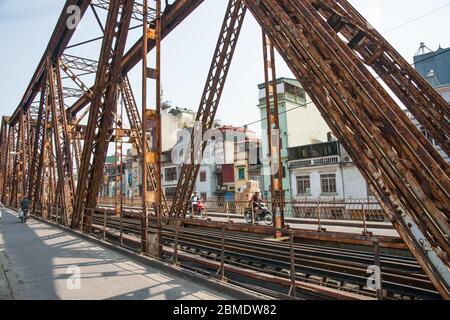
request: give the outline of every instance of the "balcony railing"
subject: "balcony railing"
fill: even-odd
[[[298,160],[290,161],[288,164],[288,168],[291,169],[306,167],[317,166],[329,165],[333,164],[337,164],[341,162],[340,156],[329,156],[331,157],[310,158],[312,159]]]

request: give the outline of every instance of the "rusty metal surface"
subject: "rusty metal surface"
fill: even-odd
[[[347,0],[329,0],[325,1],[310,1],[334,30],[345,37],[350,48],[361,55],[361,61],[372,68],[397,96],[414,116],[441,146],[446,153],[450,154],[450,109],[447,103],[414,69],[374,28],[368,28],[369,24]],[[403,122],[407,119],[403,114]],[[420,136],[421,140],[426,137]]]
[[[162,39],[163,39],[186,19],[204,0],[177,0],[167,9],[166,9],[162,15]],[[121,69],[122,75],[125,75],[142,60],[142,55],[143,41],[141,37],[123,57],[122,65]],[[89,104],[90,100],[89,95],[84,95],[79,99],[67,110],[69,117],[74,117],[84,108]],[[153,50],[155,46],[155,42],[154,39],[148,39],[148,50]],[[95,87],[90,89],[94,92]]]
[[[82,18],[92,0],[67,0],[46,49],[32,78],[17,109],[11,117],[11,124],[14,125],[18,122],[20,115],[20,109],[27,110],[31,105],[39,91],[39,85],[44,81],[44,77],[46,60],[49,56],[53,59],[58,59],[62,54],[73,35],[76,29],[71,29],[67,28],[67,22],[70,17],[71,11],[67,9],[71,6],[78,6],[80,9],[80,15]]]
[[[441,146],[446,153],[450,153],[449,134],[450,108],[446,102],[432,89],[379,33],[345,0],[230,0],[196,118],[202,134],[212,126],[247,7],[251,12],[269,39],[263,38],[267,105],[270,105],[270,70],[276,109],[274,47],[305,89],[331,129],[357,165],[383,210],[403,240],[405,244],[381,239],[379,246],[408,247],[443,298],[450,298],[449,243],[450,193],[450,167],[404,113],[398,104],[368,68],[374,71]],[[199,170],[199,164],[184,164],[177,188],[177,195],[170,209],[161,191],[159,160],[161,151],[160,126],[158,121],[155,146],[148,146],[144,139],[148,118],[139,115],[127,74],[149,52],[156,47],[157,67],[148,74],[156,76],[156,115],[160,116],[159,77],[160,41],[180,25],[204,0],[177,0],[164,8],[160,21],[152,8],[147,15],[135,1],[115,0],[107,1],[67,0],[47,47],[18,107],[11,118],[3,117],[0,135],[0,155],[1,201],[12,207],[17,207],[22,196],[28,195],[34,208],[41,207],[42,216],[90,232],[93,214],[84,208],[96,208],[109,143],[127,136],[134,138],[139,154],[143,157],[144,183],[158,193],[154,205],[156,212],[167,218],[184,217]],[[108,12],[99,61],[63,54],[75,30],[66,27],[69,5],[79,5],[82,17],[90,4]],[[156,20],[157,37],[141,38],[125,54],[125,46],[132,18],[141,19],[144,15]],[[367,244],[376,240],[369,234],[355,235],[313,231],[294,231],[298,237],[336,242]],[[283,220],[275,219],[277,228],[242,226],[192,221],[186,223],[208,228],[226,228],[263,234],[281,230]],[[123,97],[131,128],[123,131],[115,115],[119,91]],[[96,75],[95,85],[90,89],[75,72]],[[60,70],[76,84],[77,88],[63,87]],[[190,149],[191,160],[201,159],[206,143],[198,150]],[[79,97],[68,110],[64,104],[64,97]],[[155,163],[147,163],[146,153],[156,151]],[[277,115],[268,114],[269,123],[277,127]],[[282,218],[284,200],[271,206],[279,209]],[[148,236],[145,218],[141,240]],[[272,177],[272,187],[280,185],[279,178]],[[78,183],[75,191],[74,164],[77,169]],[[87,125],[80,124],[87,116]],[[143,211],[147,214],[145,198]],[[40,94],[40,102],[33,101]],[[81,115],[77,114],[90,104]],[[148,70],[144,68],[144,79]]]
[[[200,168],[201,160],[208,141],[202,141],[200,148],[195,148],[194,138],[195,134],[203,136],[206,131],[212,128],[217,110],[231,63],[246,12],[246,8],[241,0],[230,0],[227,9],[207,79],[196,118],[196,127],[192,131],[190,146],[186,153],[186,160],[182,168],[176,191],[177,197],[172,204],[170,212],[171,216],[181,217],[185,216]]]
[[[396,116],[395,110],[401,109],[395,102],[387,99],[378,86],[374,84],[377,80],[373,76],[364,73],[359,61],[348,47],[343,46],[336,34],[320,25],[316,9],[307,1],[258,1],[246,0],[247,4],[255,17],[272,40],[280,53],[321,112],[327,123],[349,152],[397,230],[443,296],[449,297],[450,278],[447,255],[449,251],[448,234],[448,224],[449,204],[448,189],[449,179],[447,173],[447,165],[433,158],[413,135],[420,134],[411,122],[404,122]]]
[[[77,228],[81,221],[81,213],[84,207],[95,207],[101,180],[108,147],[107,136],[113,121],[113,114],[117,97],[117,89],[120,79],[120,65],[123,55],[132,13],[134,1],[114,1],[110,5],[100,57],[99,61],[94,94],[89,114],[88,125],[81,161],[76,193],[72,223],[72,227]],[[90,226],[89,215],[86,220],[86,226]]]
[[[75,185],[73,175],[73,160],[71,150],[71,143],[65,109],[64,100],[62,92],[62,86],[59,62],[53,62],[48,59],[47,64],[47,71],[49,86],[49,103],[51,108],[53,132],[54,133],[55,149],[58,178],[58,202],[64,209],[64,223],[68,225],[72,216],[74,203]]]
[[[279,229],[284,228],[285,223],[284,218],[284,212],[283,165],[281,158],[282,140],[280,130],[279,109],[276,70],[275,63],[275,51],[274,47],[266,35],[263,30],[262,36],[262,40],[264,64],[265,94],[266,114],[267,121],[268,153],[271,168],[270,183],[272,210],[276,214],[273,223],[275,228]],[[275,236],[278,238],[281,237],[281,232],[276,232]]]
[[[376,237],[380,240],[380,246],[387,248],[405,249],[407,248],[403,241],[396,238],[380,236],[375,237],[370,235],[347,234],[339,232],[321,231],[305,230],[293,229],[292,231],[296,238],[314,240],[360,245],[371,245]],[[218,222],[185,219],[182,223],[186,226],[197,226],[206,228],[217,229],[225,228],[227,231],[246,232],[270,236],[274,234],[274,228],[267,226],[259,226]]]

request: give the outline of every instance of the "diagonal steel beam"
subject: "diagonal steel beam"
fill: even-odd
[[[82,212],[86,208],[95,208],[103,174],[104,165],[108,148],[108,133],[112,126],[117,96],[117,91],[120,80],[121,62],[123,57],[134,1],[116,0],[110,2],[104,38],[99,60],[94,93],[88,120],[88,124],[79,173],[72,223],[73,229],[80,226]],[[89,232],[92,218],[87,214],[86,219],[87,231]]]
[[[33,155],[31,161],[30,175],[28,189],[29,198],[32,204],[32,211],[34,212],[38,206],[42,205],[41,201],[44,166],[45,149],[51,136],[51,130],[49,127],[49,120],[50,110],[47,105],[48,99],[48,82],[47,80],[43,82],[41,92],[41,96],[36,125],[36,133],[34,139]],[[47,79],[47,75],[44,76]]]
[[[217,110],[234,53],[246,12],[246,7],[242,0],[230,0],[221,30],[205,86],[196,118],[196,122],[201,126],[201,132],[202,136],[208,130],[212,128]],[[201,147],[195,150],[194,136],[196,131],[195,128],[192,132],[190,147],[186,153],[186,159],[190,159],[191,163],[183,165],[177,187],[176,196],[172,204],[170,215],[174,217],[180,217],[185,216],[200,168],[201,161],[207,142],[202,142]]]
[[[54,133],[55,149],[58,178],[58,193],[57,198],[59,203],[63,209],[63,223],[67,225],[72,215],[74,203],[74,198],[75,188],[73,174],[73,166],[71,148],[70,150],[71,142],[66,116],[59,63],[51,61],[49,57],[47,64],[47,71],[49,86],[49,103],[51,108],[53,132]]]
[[[278,50],[320,111],[330,127],[343,144],[370,185],[380,204],[407,245],[435,286],[445,299],[449,297],[450,279],[448,260],[448,231],[445,227],[445,216],[448,212],[449,200],[443,203],[431,197],[427,190],[430,186],[421,183],[429,178],[422,176],[430,171],[425,170],[421,157],[430,157],[426,152],[415,153],[415,148],[421,148],[415,142],[402,140],[401,131],[411,124],[397,121],[397,127],[393,127],[391,121],[396,118],[386,119],[386,113],[392,112],[393,104],[386,108],[387,102],[376,88],[371,88],[374,79],[364,75],[358,68],[358,60],[337,44],[337,40],[319,25],[314,14],[315,10],[307,0],[244,0],[250,10],[274,43]],[[444,169],[440,177],[434,176],[434,180],[429,180],[437,190],[449,181]],[[438,165],[432,170],[439,170]]]
[[[407,108],[440,145],[446,153],[450,154],[450,109],[447,103],[382,36],[376,29],[369,27],[370,25],[347,0],[328,0],[324,1],[310,0],[314,6],[332,27],[334,31],[345,38],[349,47],[360,55],[362,61],[372,68],[397,96]]]
[[[204,0],[177,0],[165,10],[161,17],[162,31],[162,40],[168,35],[188,17]],[[125,55],[122,61],[121,70],[122,75],[125,75],[142,60],[143,41],[142,36],[129,50]],[[67,111],[69,120],[77,115],[77,114],[90,103],[91,99],[88,95],[85,94],[72,105]],[[154,39],[148,39],[148,48],[149,52],[154,49],[155,45]],[[94,86],[90,91],[95,91]]]
[[[91,1],[92,0],[67,0],[47,46],[47,47],[31,80],[17,109],[11,117],[11,124],[14,125],[19,121],[20,114],[20,110],[26,110],[30,107],[40,90],[40,85],[44,79],[46,60],[49,56],[54,60],[60,58],[73,35],[76,29],[67,27],[67,22],[74,18],[72,16],[73,12],[69,8],[76,5],[80,10],[80,18],[82,18],[88,7]]]

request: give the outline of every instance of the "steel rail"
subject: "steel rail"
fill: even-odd
[[[366,272],[367,266],[373,264],[374,258],[372,253],[354,250],[324,247],[315,245],[295,244],[295,258],[297,262],[297,272],[302,272],[317,276],[324,275],[336,280],[349,282],[360,285],[364,285],[367,279]],[[389,254],[382,254],[380,258],[383,269],[383,286],[394,292],[406,295],[412,295],[427,299],[440,297],[413,257],[396,256]],[[226,238],[226,250],[228,255],[241,256],[273,266],[284,268],[288,267],[289,247],[286,243],[276,243],[246,235],[227,233]],[[221,232],[213,231],[207,231],[196,228],[187,228],[180,231],[179,239],[180,243],[192,248],[196,248],[197,252],[212,250],[218,254],[220,247]],[[124,218],[122,223],[123,232],[139,235],[139,221],[131,218]],[[167,226],[162,229],[163,240],[173,243],[175,227]],[[107,227],[119,230],[120,224],[119,218],[112,216],[107,216]],[[94,214],[94,224],[103,225],[104,214]],[[149,229],[156,232],[155,226]],[[230,264],[233,260],[227,259]]]

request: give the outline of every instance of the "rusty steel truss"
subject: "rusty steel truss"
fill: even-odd
[[[443,298],[450,298],[449,243],[450,195],[450,167],[409,119],[383,85],[387,86],[439,144],[446,153],[450,154],[450,107],[383,37],[357,11],[347,0],[230,0],[221,29],[196,118],[199,127],[193,129],[192,140],[178,183],[175,199],[170,207],[161,190],[160,173],[161,134],[160,119],[160,77],[161,41],[193,12],[204,0],[173,0],[161,7],[160,1],[150,3],[127,0],[67,0],[44,54],[16,110],[11,117],[3,117],[0,132],[0,190],[2,203],[17,208],[25,195],[31,200],[33,211],[38,208],[44,218],[52,219],[75,229],[90,232],[92,225],[92,210],[96,209],[109,143],[115,142],[116,159],[121,158],[123,138],[128,137],[141,158],[143,177],[143,208],[141,216],[141,235],[143,251],[148,251],[148,213],[175,219],[185,216],[198,174],[206,142],[195,148],[193,142],[196,130],[202,135],[212,127],[246,13],[249,10],[262,28],[269,142],[274,142],[272,130],[279,128],[274,57],[276,49],[312,100],[329,126],[353,159],[391,222]],[[69,7],[74,5],[80,7],[80,19],[90,7],[103,32],[98,60],[76,56],[66,51],[84,43],[69,45],[76,28],[67,28],[70,12]],[[271,178],[273,208],[278,208],[274,231],[284,228],[282,177],[283,171],[279,152],[269,145],[270,155],[279,157],[276,163],[278,174]],[[140,114],[127,73],[142,61],[143,108]],[[126,52],[127,39],[132,22],[143,23],[143,36]],[[147,77],[156,80],[154,110],[147,109]],[[119,100],[123,103],[130,127],[126,129],[118,112]],[[147,67],[147,54],[156,48],[156,68]],[[116,212],[120,215],[121,199],[116,188]],[[87,85],[84,76],[95,75],[95,83]],[[107,16],[103,25],[97,8]],[[73,86],[69,87],[62,83],[71,80]]]

